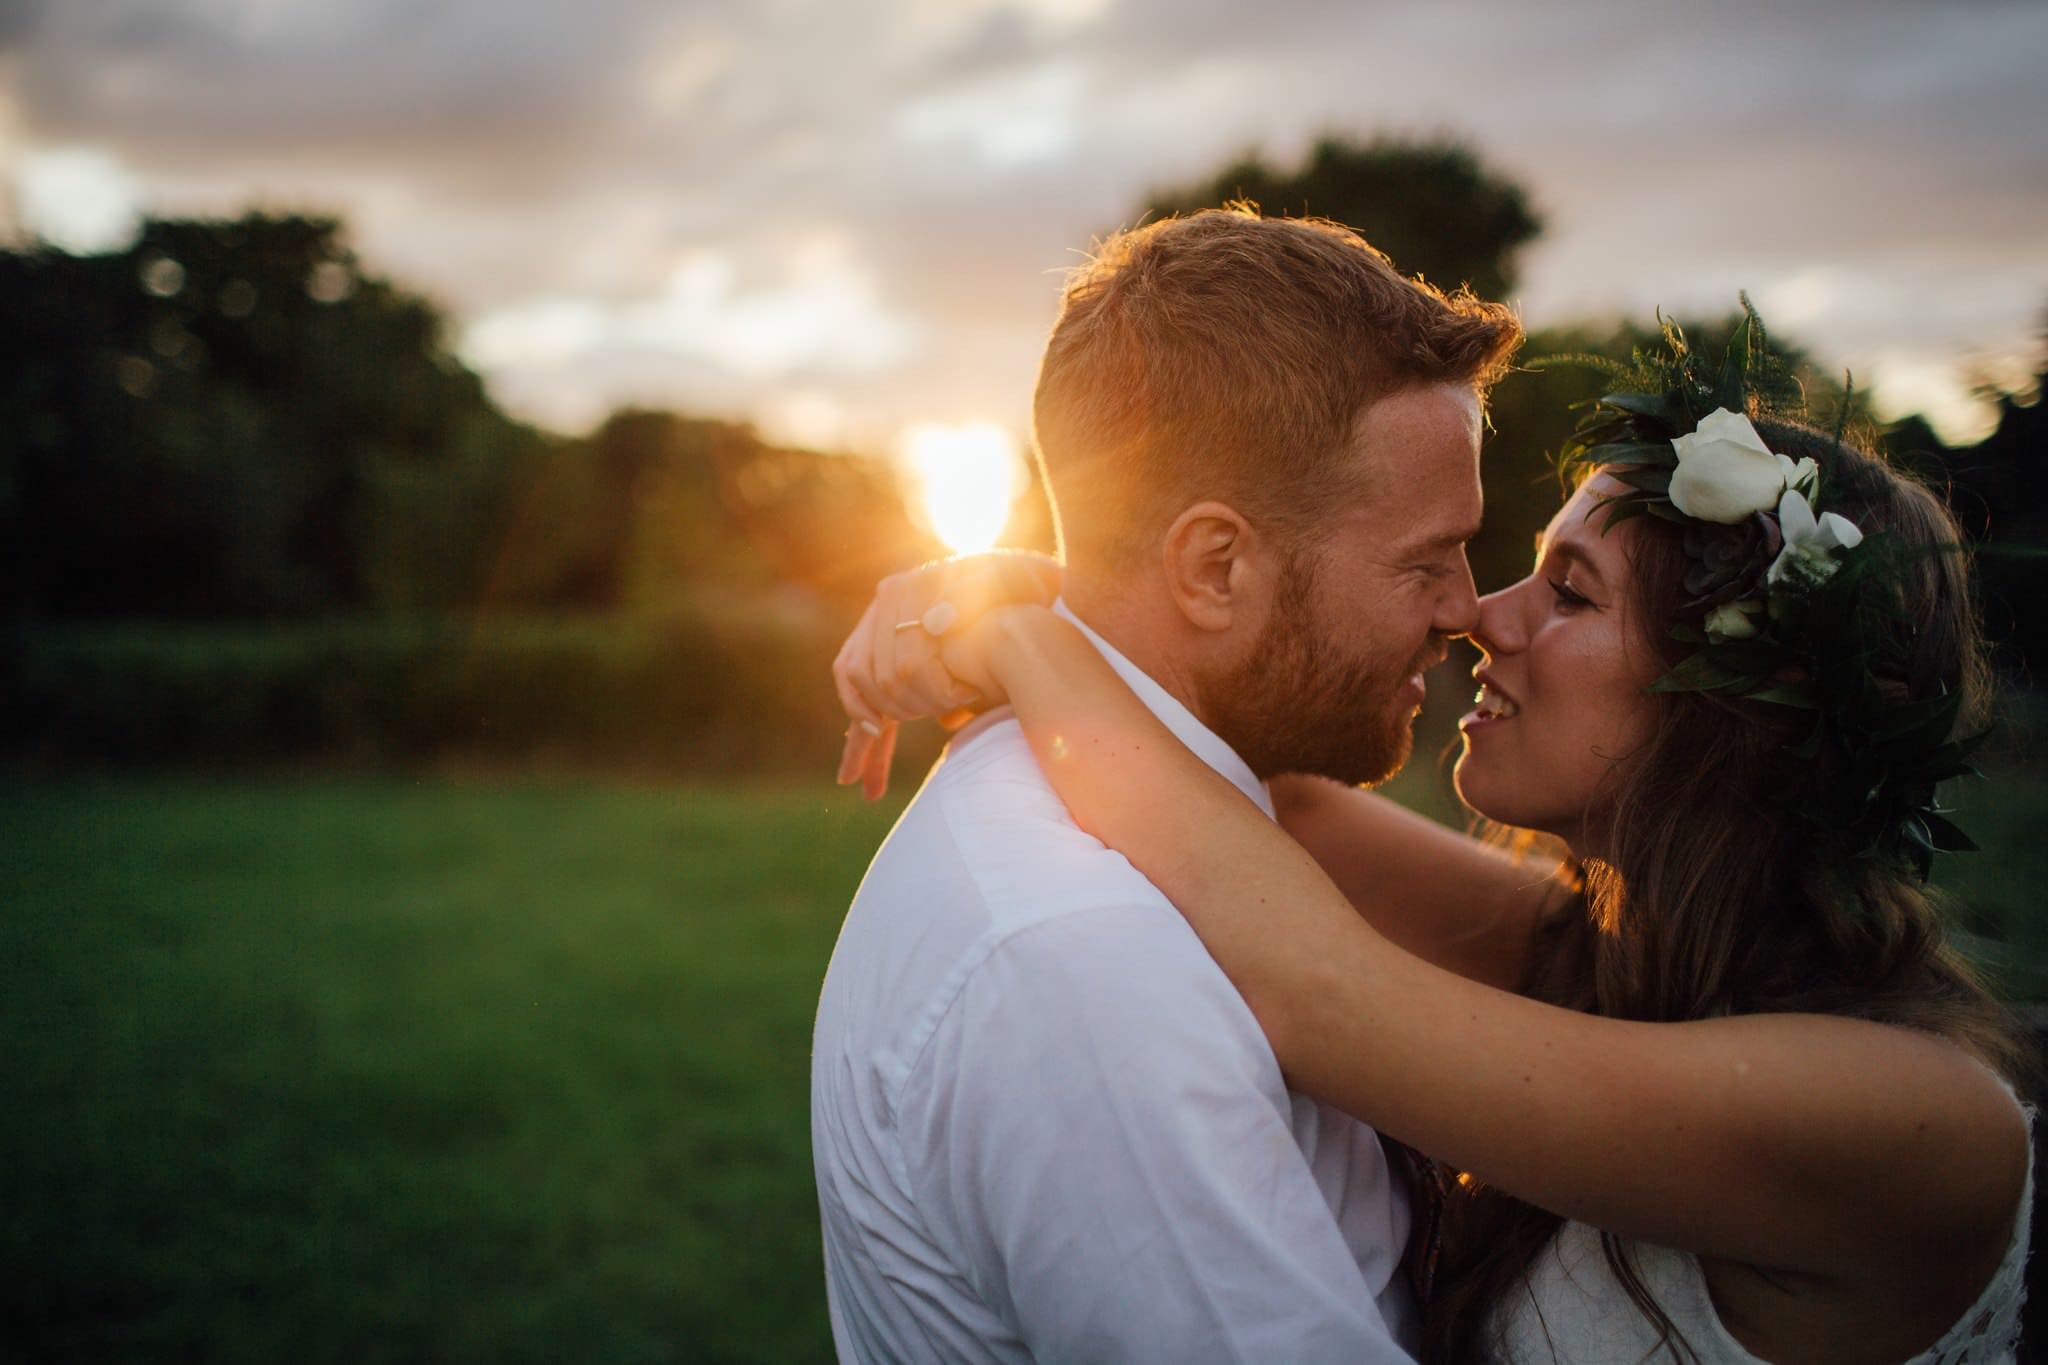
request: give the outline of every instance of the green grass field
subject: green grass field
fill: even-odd
[[[0,1357],[91,1360],[623,1362],[829,1359],[806,1112],[809,1035],[816,994],[842,911],[897,806],[871,811],[829,788],[737,791],[377,785],[224,785],[169,782],[22,786],[1,790],[0,1095],[10,1111],[0,1131]]]
[[[0,786],[0,1100],[0,1359],[274,1362],[822,1361],[830,1356],[806,1126],[809,1031],[817,990],[842,911],[901,799],[875,811],[828,787],[705,789],[316,782],[266,784],[160,780]],[[1985,854],[1948,864],[1976,927],[2009,941],[2009,987],[2045,997],[2048,780],[2028,769],[1959,792]]]

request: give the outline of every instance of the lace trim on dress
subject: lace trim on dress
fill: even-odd
[[[2025,1270],[2030,1251],[2031,1213],[2035,1192],[2035,1167],[2032,1138],[2037,1111],[2034,1105],[2023,1104],[2030,1136],[2028,1169],[2016,1218],[2015,1234],[2003,1262],[1965,1316],[1928,1350],[1907,1365],[2000,1365],[2016,1358],[2022,1327],[2022,1312],[2027,1297]]]
[[[1494,1325],[1496,1354],[1503,1360],[1522,1365],[1545,1361],[1576,1365],[1616,1365],[1664,1358],[1647,1317],[1642,1319],[1605,1262],[1598,1233],[1582,1224],[1565,1223],[1532,1270],[1521,1297],[1503,1302]],[[2031,1216],[2035,1195],[2034,1106],[2018,1103],[2027,1121],[2030,1140],[2027,1172],[2005,1256],[1972,1305],[1936,1342],[1902,1365],[2010,1365],[2017,1358],[2026,1294],[2025,1272],[2030,1250]],[[1698,1259],[1692,1254],[1644,1243],[1625,1243],[1645,1286],[1691,1345],[1693,1357],[1709,1365],[1766,1365],[1733,1338],[1715,1310]],[[1672,1348],[1668,1357],[1683,1360],[1683,1353]]]

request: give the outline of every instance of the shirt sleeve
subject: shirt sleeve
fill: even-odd
[[[912,1194],[986,1303],[1011,1325],[1036,1359],[1060,1361],[1406,1362],[1293,1136],[1289,1098],[1274,1058],[1249,1009],[1171,907],[1145,905],[1073,912],[1012,934],[971,969],[908,1072],[900,1121]]]

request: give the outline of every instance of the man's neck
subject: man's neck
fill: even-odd
[[[1199,700],[1194,671],[1175,639],[1172,623],[1143,586],[1119,581],[1079,580],[1070,570],[1061,594],[1069,609],[1128,660],[1190,711],[1205,726],[1212,725]]]

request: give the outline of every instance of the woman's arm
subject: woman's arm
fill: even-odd
[[[1992,1076],[1952,1047],[1904,1030],[1839,1017],[1775,1015],[1663,1024],[1605,1019],[1541,1004],[1461,977],[1402,951],[1360,917],[1309,854],[1189,751],[1126,689],[1080,633],[1045,610],[1011,608],[944,648],[949,668],[987,693],[1006,692],[1049,777],[1079,822],[1125,855],[1177,904],[1248,1001],[1294,1086],[1532,1203],[1609,1231],[1764,1268],[1847,1278],[1898,1277],[1902,1291],[2007,1234],[2027,1160],[2024,1123]]]
[[[1446,969],[1504,989],[1518,989],[1526,977],[1529,951],[1539,922],[1569,902],[1572,893],[1550,862],[1525,862],[1507,851],[1446,828],[1373,792],[1316,777],[1289,774],[1269,783],[1281,827],[1304,847],[1362,916],[1397,945]]]

